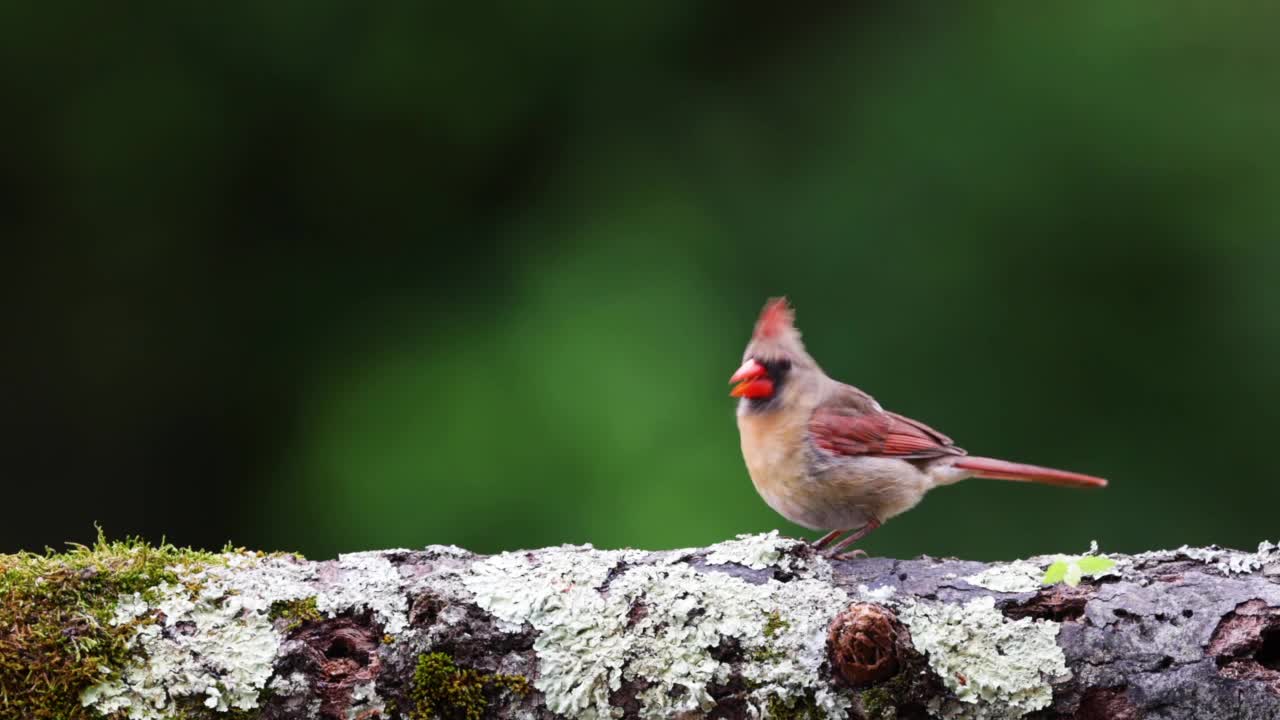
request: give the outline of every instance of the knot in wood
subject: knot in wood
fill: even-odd
[[[828,656],[835,675],[856,688],[881,682],[895,675],[900,667],[900,643],[904,630],[893,612],[884,607],[869,603],[855,603],[835,618],[829,627]]]

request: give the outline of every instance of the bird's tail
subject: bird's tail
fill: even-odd
[[[975,477],[1040,483],[1067,487],[1096,488],[1107,487],[1107,480],[1092,476],[1061,470],[989,458],[964,456],[952,463],[952,467],[969,472]]]

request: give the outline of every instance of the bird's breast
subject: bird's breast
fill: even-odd
[[[814,518],[813,505],[821,500],[814,495],[820,490],[806,481],[809,462],[806,423],[780,413],[738,415],[738,421],[742,451],[749,474],[758,493],[771,508],[794,523],[813,529],[823,529]]]

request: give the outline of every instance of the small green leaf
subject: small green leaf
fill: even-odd
[[[1066,584],[1072,587],[1076,587],[1080,582],[1082,575],[1081,565],[1077,562],[1073,561],[1068,566],[1065,575],[1064,580]]]
[[[1062,581],[1075,588],[1084,576],[1098,576],[1104,574],[1116,565],[1115,561],[1104,556],[1094,555],[1087,555],[1079,557],[1070,557],[1059,555],[1046,571],[1042,584],[1052,585]]]
[[[1041,584],[1048,585],[1052,585],[1062,581],[1066,573],[1068,564],[1066,560],[1057,560],[1048,567]]]
[[[1084,574],[1094,576],[1104,573],[1115,566],[1115,561],[1104,556],[1087,556],[1082,558],[1077,562]]]

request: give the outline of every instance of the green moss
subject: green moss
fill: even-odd
[[[780,632],[790,627],[790,623],[782,618],[778,611],[773,611],[768,614],[764,625],[763,633],[766,638],[772,638]]]
[[[790,627],[790,623],[782,618],[779,612],[773,611],[766,616],[762,631],[765,638],[772,639],[780,632]],[[751,660],[760,663],[766,663],[784,658],[784,653],[770,647],[762,647],[753,651],[750,656]]]
[[[39,720],[79,720],[91,716],[79,703],[80,692],[102,679],[103,668],[119,669],[126,664],[130,639],[138,625],[155,621],[149,614],[115,627],[111,623],[119,595],[136,592],[146,594],[160,582],[178,582],[172,567],[182,565],[207,565],[224,562],[222,556],[163,544],[153,548],[137,538],[109,543],[100,531],[94,546],[73,545],[68,552],[0,554],[0,717]]]
[[[233,708],[222,711],[211,709],[205,706],[202,699],[195,697],[186,697],[172,699],[166,720],[259,720],[262,715],[262,706],[270,699],[271,691],[265,691],[259,701],[259,707],[251,710],[244,710]]]
[[[445,653],[435,652],[419,655],[410,696],[412,706],[408,716],[414,720],[480,720],[494,695],[502,689],[523,695],[529,691],[527,679],[519,675],[485,674],[473,669],[459,669],[452,657]]]
[[[776,695],[770,695],[767,701],[768,716],[775,720],[824,720],[826,715],[819,707],[811,690],[802,695],[785,699]]]
[[[751,660],[758,663],[768,663],[784,659],[786,654],[774,648],[760,648],[752,652],[750,656]]]
[[[290,632],[300,627],[306,622],[312,622],[319,621],[323,617],[317,606],[316,597],[312,596],[304,599],[282,600],[273,602],[270,608],[268,616],[272,621],[283,618],[289,621],[284,628],[286,632]]]
[[[858,696],[862,706],[863,715],[869,720],[895,720],[900,697],[909,689],[910,683],[907,672],[901,671],[889,679],[878,685],[861,691]]]
[[[864,716],[869,720],[888,720],[896,715],[896,708],[893,702],[892,692],[883,687],[876,687],[862,691],[859,695]]]

